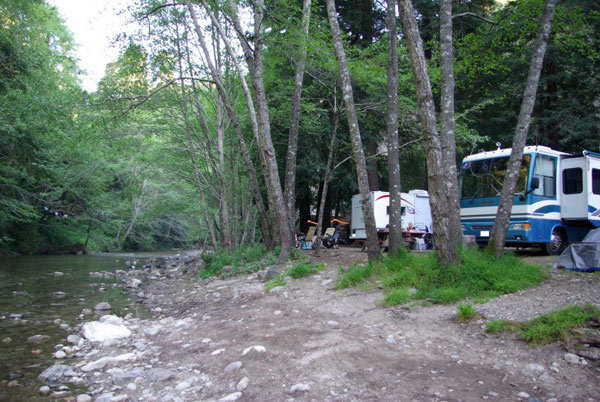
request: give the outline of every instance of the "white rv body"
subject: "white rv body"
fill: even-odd
[[[409,226],[422,231],[428,232],[432,232],[432,222],[428,191],[422,190],[412,190],[407,193],[401,193],[402,220],[401,224],[402,230],[407,230]],[[375,221],[378,232],[388,232],[389,228],[389,207],[390,199],[389,192],[379,191],[371,191],[369,197],[374,210]],[[366,233],[364,219],[360,202],[360,194],[357,194],[352,197],[352,206],[350,240],[366,240]]]

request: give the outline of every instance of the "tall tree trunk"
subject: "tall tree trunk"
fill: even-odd
[[[260,146],[260,141],[258,129],[258,124],[254,104],[251,93],[246,80],[244,71],[238,61],[236,52],[233,49],[231,44],[220,23],[217,19],[212,11],[204,4],[205,9],[211,20],[212,24],[216,27],[219,34],[224,43],[232,61],[234,63],[245,97],[249,114],[248,114],[252,132],[258,148],[259,158],[264,169],[265,164],[263,152]],[[257,204],[259,219],[263,233],[263,239],[268,249],[270,249],[274,246],[271,231],[268,224],[267,214],[262,197],[257,185],[257,193],[252,192],[255,196],[255,203]],[[253,170],[254,181],[258,182],[254,167]],[[234,18],[234,24],[238,21]]]
[[[453,36],[452,13],[452,0],[441,0],[440,7],[440,37],[441,61],[441,143],[444,167],[446,191],[448,210],[450,247],[457,249],[462,242],[462,227],[460,221],[460,208],[458,192],[458,177],[456,163],[455,127],[454,104],[454,91],[455,85],[453,67]]]
[[[224,102],[227,113],[232,122],[249,174],[249,178],[250,188],[256,203],[260,215],[261,228],[264,231],[263,236],[266,240],[271,240],[270,233],[266,219],[266,212],[258,184],[258,181],[255,168],[246,145],[239,121],[219,76],[213,64],[210,59],[210,55],[203,36],[201,28],[199,24],[192,6],[188,0],[187,5],[191,15],[195,30],[206,59],[207,63],[216,86],[219,93]],[[265,241],[268,247],[269,242]]]
[[[415,80],[419,119],[421,123],[423,132],[423,138],[427,156],[427,167],[428,185],[433,222],[436,251],[441,266],[446,266],[458,262],[458,253],[450,238],[448,211],[445,182],[446,178],[439,134],[437,128],[437,121],[430,80],[428,75],[422,40],[419,33],[414,10],[411,0],[399,0],[402,26],[409,52],[409,56]]]
[[[322,231],[326,205],[326,201],[328,192],[328,184],[330,179],[336,140],[339,121],[339,114],[335,92],[334,95],[333,127],[330,141],[325,173],[322,192],[318,212],[318,218],[316,230],[316,237],[314,243],[314,254],[316,258],[320,255]]]
[[[401,224],[401,182],[399,156],[398,111],[398,64],[397,41],[396,10],[396,0],[387,0],[386,19],[388,30],[388,54],[387,77],[387,112],[386,121],[387,125],[389,184],[390,197],[388,251],[389,254],[394,254],[398,252],[403,243]]]
[[[302,19],[302,36],[300,46],[300,54],[297,62],[292,99],[291,112],[288,142],[284,196],[292,230],[294,230],[295,206],[296,165],[299,130],[299,120],[303,80],[307,56],[308,38],[310,19],[310,12],[311,0],[303,0]]]
[[[526,85],[519,115],[511,152],[503,185],[491,239],[487,249],[491,252],[493,250],[496,257],[500,257],[503,253],[509,221],[514,199],[514,193],[519,176],[521,163],[535,101],[539,80],[552,26],[553,19],[558,0],[546,0],[545,7],[539,23],[539,29],[530,66]]]
[[[353,151],[357,172],[358,184],[367,237],[366,243],[368,248],[368,257],[370,261],[377,259],[380,255],[380,249],[372,204],[370,200],[369,185],[364,151],[362,143],[354,101],[351,80],[341,37],[334,0],[326,0],[327,11],[340,76],[342,83],[342,87],[344,102],[346,106],[347,116]]]

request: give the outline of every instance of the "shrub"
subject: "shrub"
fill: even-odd
[[[505,332],[509,329],[509,325],[508,321],[504,320],[492,320],[494,321],[490,321],[485,324],[485,328],[486,332],[490,333],[494,333]]]
[[[475,308],[470,304],[463,304],[458,306],[457,320],[460,322],[467,322],[472,320],[477,314],[477,312]]]
[[[302,263],[296,265],[289,269],[287,273],[292,278],[296,279],[317,273],[325,268],[324,264],[313,265],[309,263],[302,262]]]
[[[265,290],[266,292],[270,292],[273,288],[281,286],[285,286],[286,284],[282,276],[279,276],[269,281],[265,286]]]

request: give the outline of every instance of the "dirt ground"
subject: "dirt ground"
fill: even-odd
[[[600,372],[598,361],[582,360],[576,364],[566,362],[564,349],[558,345],[530,347],[513,335],[489,335],[483,329],[483,320],[467,324],[458,324],[455,319],[457,305],[384,308],[378,306],[381,292],[364,292],[358,289],[339,291],[333,290],[339,267],[365,260],[367,256],[357,248],[324,250],[321,260],[328,268],[318,275],[296,281],[267,293],[263,282],[256,275],[198,283],[190,280],[189,274],[151,282],[144,291],[149,296],[146,302],[156,315],[156,319],[145,322],[141,326],[164,325],[159,334],[147,340],[150,352],[146,367],[163,367],[177,372],[176,378],[165,382],[148,383],[130,393],[131,399],[158,400],[244,400],[277,401],[286,400],[345,401],[426,401],[515,400],[576,401],[600,399]],[[572,274],[564,284],[550,278],[551,287],[588,286],[597,296],[600,275]],[[544,257],[531,257],[529,262],[539,262],[550,265],[555,259]],[[182,329],[166,328],[173,319],[185,324]],[[508,300],[509,305],[521,304],[519,298]],[[526,300],[530,291],[520,292],[520,298]]]

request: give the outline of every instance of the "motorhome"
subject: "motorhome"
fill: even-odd
[[[577,154],[570,154],[554,150],[544,146],[527,146],[524,150],[517,186],[515,192],[506,241],[506,246],[525,247],[541,247],[550,254],[559,254],[568,243],[581,241],[590,229],[600,226],[600,154],[587,151]],[[499,148],[494,151],[482,152],[465,157],[461,165],[459,182],[460,192],[461,220],[464,235],[473,235],[478,244],[487,244],[492,231],[508,161],[512,150]]]
[[[428,192],[424,190],[412,190],[407,193],[401,193],[401,208],[402,212],[401,225],[403,232],[408,232],[412,230],[428,233],[432,233],[432,219]],[[389,230],[389,211],[390,197],[389,192],[379,191],[372,191],[370,194],[370,199],[374,212],[376,226],[380,235],[386,235]],[[360,201],[360,194],[357,194],[352,197],[352,204],[350,232],[350,240],[366,240],[366,234],[364,218]]]

